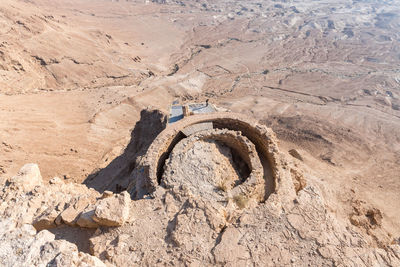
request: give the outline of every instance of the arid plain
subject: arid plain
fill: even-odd
[[[232,1],[226,0],[170,1],[54,0],[1,0],[0,7],[0,178],[2,183],[12,176],[26,163],[38,163],[45,182],[57,176],[67,183],[83,183],[90,176],[106,167],[122,153],[135,136],[132,132],[144,109],[156,109],[167,113],[171,102],[178,99],[181,103],[209,101],[219,107],[254,118],[275,131],[281,151],[290,159],[293,148],[301,158],[299,163],[310,175],[310,179],[321,191],[328,212],[344,223],[352,223],[360,232],[371,237],[370,245],[379,247],[400,242],[400,7],[396,1]],[[354,224],[353,216],[365,207],[379,212],[382,219],[377,228]],[[121,179],[111,174],[109,179]]]

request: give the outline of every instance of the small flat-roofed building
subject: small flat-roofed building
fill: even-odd
[[[188,116],[198,114],[203,114],[216,112],[216,110],[214,106],[210,103],[206,102],[202,103],[191,103],[183,105],[177,104],[176,101],[171,105],[170,112],[168,122],[170,124],[178,121],[182,119],[186,116]]]

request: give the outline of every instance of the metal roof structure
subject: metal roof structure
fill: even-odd
[[[187,111],[187,115],[203,114],[212,113],[216,112],[216,111],[215,107],[211,104],[207,102],[201,103],[191,103],[184,105],[177,105],[175,100],[174,102],[171,106],[170,111],[168,122],[170,124],[178,121],[184,118],[185,117],[185,113],[184,111],[186,107]]]

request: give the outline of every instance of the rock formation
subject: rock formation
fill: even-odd
[[[314,174],[304,166],[301,161],[289,158],[279,150],[276,137],[270,129],[247,117],[232,112],[190,116],[176,123],[168,125],[152,143],[131,174],[129,190],[116,194],[107,190],[102,194],[81,184],[67,183],[56,177],[47,182],[42,180],[38,166],[34,164],[25,165],[17,176],[11,178],[1,187],[0,226],[0,264],[4,266],[18,265],[81,266],[129,266],[133,265],[202,266],[244,266],[301,265],[324,266],[328,265],[357,266],[400,266],[400,247],[398,243],[388,241],[383,232],[379,236],[369,228],[379,229],[382,218],[380,211],[359,202],[350,221],[342,221],[328,210]],[[206,129],[192,126],[204,122],[212,123],[212,128]]]

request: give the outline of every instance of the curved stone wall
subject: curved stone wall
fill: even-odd
[[[276,138],[272,130],[260,124],[255,120],[246,116],[239,114],[224,112],[189,116],[173,124],[168,125],[166,129],[158,135],[149,148],[146,154],[142,159],[133,174],[135,177],[134,181],[128,188],[135,198],[141,198],[146,195],[155,191],[159,185],[163,172],[165,161],[177,143],[186,137],[183,133],[185,129],[199,123],[211,122],[214,129],[223,129],[236,131],[240,131],[255,147],[256,152],[262,167],[260,169],[264,182],[263,197],[259,198],[261,202],[267,199],[273,193],[278,193],[280,189],[280,185],[284,179],[285,173],[283,173],[285,168],[281,164]],[[249,152],[242,148],[239,152],[242,158],[249,160],[249,155],[245,155]],[[225,136],[218,134],[213,137],[228,140],[232,140]],[[235,145],[235,141],[230,145]]]
[[[247,199],[252,198],[256,199],[258,201],[263,201],[265,194],[265,181],[263,178],[263,167],[258,156],[258,154],[254,145],[247,137],[242,136],[240,132],[226,129],[212,129],[210,130],[203,130],[193,134],[186,138],[185,138],[175,146],[170,156],[171,158],[176,158],[185,153],[197,143],[201,141],[218,141],[233,150],[245,163],[250,171],[249,177],[244,177],[244,181],[230,190],[230,198],[236,198],[243,197]],[[194,177],[185,177],[184,180],[187,180]],[[163,179],[161,185],[165,186]],[[224,175],[233,175],[232,173]]]

